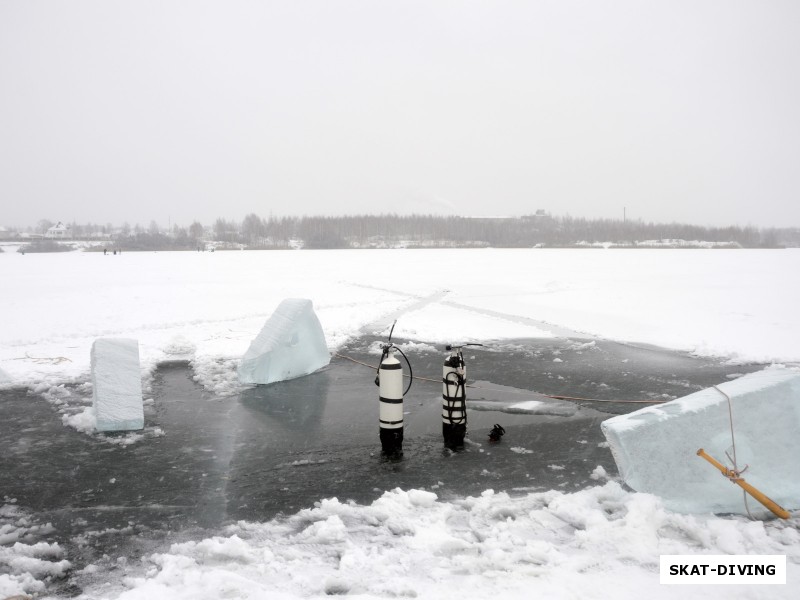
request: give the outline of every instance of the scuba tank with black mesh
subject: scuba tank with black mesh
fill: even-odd
[[[450,353],[443,364],[442,395],[442,429],[444,444],[447,448],[454,449],[462,447],[467,430],[466,385],[466,369],[462,349],[466,346],[479,346],[483,344],[465,344],[458,346],[448,345],[444,348]]]

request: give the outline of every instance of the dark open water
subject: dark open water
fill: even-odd
[[[562,340],[521,340],[465,351],[469,380],[482,388],[468,390],[468,399],[484,410],[470,410],[468,444],[457,454],[442,448],[439,385],[416,381],[406,399],[404,458],[389,461],[380,455],[377,391],[373,370],[338,358],[322,371],[300,379],[248,390],[237,396],[220,398],[206,392],[193,381],[190,365],[169,365],[158,369],[153,385],[154,404],[146,406],[146,427],[159,427],[165,435],[148,437],[125,447],[62,425],[60,416],[44,398],[19,390],[0,391],[0,494],[31,514],[33,523],[51,523],[56,528],[25,541],[59,541],[77,570],[88,563],[112,565],[116,555],[133,558],[177,540],[207,537],[234,520],[267,520],[281,513],[292,513],[328,496],[368,503],[394,487],[433,489],[441,498],[477,494],[488,488],[516,493],[550,489],[572,491],[598,483],[589,476],[599,464],[612,476],[617,471],[598,426],[603,419],[642,407],[631,404],[553,403],[553,413],[570,416],[516,414],[507,410],[512,403],[541,398],[532,391],[602,399],[641,399],[682,396],[742,373],[760,369],[763,365],[731,366],[658,348]],[[439,380],[444,353],[409,351],[415,374]],[[339,352],[374,365],[379,357],[366,352],[372,338],[361,338]],[[80,589],[72,578],[53,583],[58,594],[78,594]],[[488,442],[488,433],[494,423],[502,424],[507,433],[497,445]]]

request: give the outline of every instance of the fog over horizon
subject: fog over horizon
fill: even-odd
[[[218,218],[240,221],[250,212],[262,216],[397,214],[519,216],[543,210],[555,216],[618,219],[711,226],[800,227],[800,4],[787,0],[758,2],[711,0],[644,3],[633,0],[548,2],[441,0],[394,3],[353,0],[291,2],[143,0],[100,1],[3,0],[0,11],[0,226],[25,228],[43,220],[81,223],[210,225]]]

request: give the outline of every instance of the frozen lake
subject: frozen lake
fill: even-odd
[[[291,251],[126,253],[119,256],[82,252],[41,255],[0,254],[0,314],[6,316],[0,334],[0,378],[33,385],[87,377],[89,366],[89,348],[96,337],[136,337],[145,368],[173,358],[191,360],[203,386],[223,392],[236,384],[231,365],[219,365],[225,359],[238,360],[276,306],[286,297],[310,298],[323,326],[329,347],[335,348],[354,336],[387,331],[394,318],[399,318],[396,334],[407,339],[442,343],[504,339],[597,336],[601,338],[655,345],[743,362],[800,362],[797,340],[800,336],[800,250],[484,250]]]
[[[659,595],[656,564],[661,553],[787,554],[794,577],[800,563],[800,535],[796,517],[787,523],[752,524],[743,519],[666,513],[653,498],[624,491],[612,480],[616,469],[598,428],[604,418],[642,406],[633,404],[548,401],[539,414],[522,414],[514,405],[541,398],[535,392],[599,399],[671,399],[776,362],[796,365],[800,296],[800,251],[605,251],[477,250],[473,251],[376,251],[102,254],[0,255],[1,311],[9,317],[0,332],[2,426],[0,596],[21,592],[89,598],[216,598],[223,594],[298,598],[350,592],[370,597],[407,596],[440,597],[447,588],[482,597],[495,590],[499,570],[508,597],[527,598],[532,588],[549,597],[596,597],[604,582],[626,580],[618,596]],[[406,437],[403,460],[390,462],[380,456],[374,371],[339,357],[318,374],[264,388],[243,388],[236,382],[236,362],[277,304],[285,297],[312,298],[331,350],[376,365],[375,344],[397,318],[396,338],[411,359],[416,375],[439,379],[444,344],[471,341],[488,344],[465,352],[470,380],[470,441],[461,453],[445,452],[440,438],[439,385],[417,381],[406,401]],[[139,339],[145,388],[145,432],[101,437],[78,429],[92,393],[87,383],[91,342],[107,335]],[[508,431],[499,444],[488,444],[487,433],[498,422]],[[725,597],[751,597],[746,587],[728,586]],[[793,597],[797,581],[775,597]]]

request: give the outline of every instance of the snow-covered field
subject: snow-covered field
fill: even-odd
[[[86,382],[89,374],[89,350],[94,339],[105,336],[138,338],[145,374],[162,360],[189,359],[200,383],[219,394],[236,390],[235,364],[278,303],[287,296],[312,298],[331,350],[359,333],[383,331],[398,317],[395,336],[427,343],[570,335],[654,344],[737,361],[800,363],[800,250],[481,250],[291,251],[184,253],[126,253],[117,256],[78,252],[32,255],[0,253],[0,385],[27,385],[42,391],[64,382]],[[390,491],[369,507],[328,500],[290,517],[260,524],[242,523],[217,538],[177,545],[126,567],[130,575],[105,586],[101,572],[88,598],[310,598],[342,593],[361,597],[486,598],[639,598],[796,598],[800,593],[800,519],[765,523],[706,515],[687,517],[665,511],[655,497],[627,492],[598,473],[598,487],[569,494],[553,491],[514,497],[491,493],[447,503],[425,490]],[[787,554],[788,570],[786,586],[660,586],[657,579],[660,554]],[[0,539],[0,597],[41,590],[41,579],[69,568],[61,548],[54,544],[36,547],[25,545],[26,516],[9,503]]]

